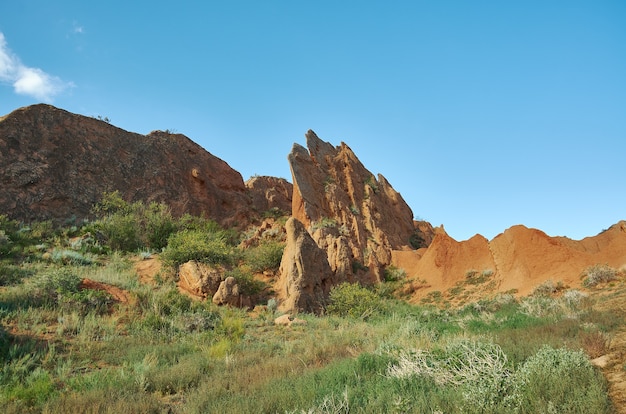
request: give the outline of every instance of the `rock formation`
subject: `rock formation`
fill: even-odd
[[[189,261],[179,266],[178,271],[178,287],[185,293],[193,297],[200,299],[212,298],[217,291],[223,279],[224,269],[212,267],[212,266],[194,261]]]
[[[288,157],[293,181],[292,215],[306,226],[319,246],[326,252],[331,267],[339,281],[353,280],[365,283],[373,283],[381,280],[382,271],[391,261],[391,250],[409,246],[416,233],[411,209],[380,173],[377,178],[363,166],[351,149],[343,142],[338,148],[319,139],[313,131],[308,131],[306,137],[308,150],[296,143]],[[429,237],[417,236],[425,239]]]
[[[226,226],[247,223],[256,210],[261,212],[273,207],[284,208],[287,204],[285,192],[289,189],[288,183],[281,183],[273,195],[268,189],[264,190],[271,199],[263,200],[264,193],[246,187],[240,174],[183,135],[155,131],[146,136],[125,131],[100,120],[70,113],[48,105],[41,104],[19,109],[0,119],[0,206],[0,213],[25,222],[49,219],[61,222],[74,217],[80,219],[89,217],[92,206],[101,199],[103,192],[119,190],[125,201],[166,202],[176,216],[185,213],[196,215],[204,214]],[[254,208],[252,200],[262,202],[262,206]]]
[[[519,225],[511,227],[490,241],[479,235],[468,240],[459,242],[453,239],[443,231],[439,231],[428,248],[415,251],[393,251],[393,264],[404,269],[410,279],[426,281],[426,287],[417,293],[420,295],[437,290],[443,292],[466,280],[474,271],[479,273],[487,272],[494,284],[492,291],[507,292],[515,292],[520,295],[530,294],[539,285],[549,280],[571,287],[581,287],[581,275],[585,268],[597,264],[606,264],[617,269],[626,267],[626,221],[621,221],[598,235],[578,241],[563,237],[551,237],[539,230]]]
[[[333,274],[328,263],[326,252],[319,247],[307,231],[303,224],[295,218],[291,217],[286,223],[287,241],[280,267],[281,276],[277,290],[281,303],[280,309],[286,312],[302,311],[307,312],[319,312],[322,308],[333,282]]]
[[[276,210],[275,213],[289,215],[291,211],[292,196],[293,190],[293,185],[284,179],[267,176],[255,176],[246,181],[245,185],[249,192],[252,202],[253,207],[261,214],[268,212],[272,214],[272,209]]]
[[[221,282],[217,290],[212,299],[213,303],[220,305],[228,305],[232,306],[241,307],[245,306],[244,303],[243,296],[240,292],[240,290],[236,280],[234,277],[228,277],[223,281]]]

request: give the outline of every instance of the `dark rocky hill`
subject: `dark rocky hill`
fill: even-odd
[[[99,201],[103,193],[118,190],[126,201],[167,202],[176,216],[186,213],[197,215],[203,214],[225,225],[244,225],[269,208],[289,209],[291,201],[276,196],[267,201],[265,187],[261,184],[270,178],[260,177],[255,186],[246,186],[241,175],[222,160],[214,156],[185,136],[158,131],[145,135],[128,132],[101,120],[75,114],[47,105],[40,104],[19,109],[0,119],[0,213],[25,222],[51,219],[58,222],[73,218],[80,220],[89,217],[92,206]],[[291,184],[283,180],[272,178],[278,181],[291,197]]]

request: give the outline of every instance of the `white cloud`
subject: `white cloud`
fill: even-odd
[[[19,58],[9,49],[3,33],[0,31],[0,82],[12,84],[15,93],[30,96],[45,102],[51,102],[53,97],[60,93],[73,84],[64,82],[59,78],[51,75],[38,68],[32,68],[24,65]]]

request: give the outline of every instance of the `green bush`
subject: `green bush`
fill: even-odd
[[[69,312],[75,311],[82,315],[92,312],[99,314],[104,314],[108,309],[112,302],[110,295],[103,291],[86,289],[81,290],[80,286],[82,279],[74,273],[71,269],[65,268],[60,268],[43,274],[33,281],[33,285],[32,298],[37,305],[52,307],[58,306],[61,310]]]
[[[113,250],[117,250],[131,252],[140,249],[143,245],[140,235],[141,231],[140,226],[140,222],[135,214],[118,211],[107,216],[94,223],[95,228],[104,238],[107,245]]]
[[[92,211],[100,218],[95,224],[96,229],[102,234],[111,248],[115,250],[132,251],[145,247],[157,250],[164,248],[170,235],[179,229],[179,225],[172,216],[170,208],[166,204],[153,202],[146,206],[141,200],[132,204],[123,200],[119,192],[105,193],[101,202],[95,205]]]
[[[152,202],[143,212],[143,224],[145,243],[150,249],[160,250],[166,246],[170,235],[177,231],[178,225],[172,216],[170,208],[166,204]]]
[[[244,254],[244,258],[246,262],[250,267],[253,272],[273,271],[277,270],[280,266],[285,245],[284,243],[272,241],[265,241],[258,246],[247,249]]]
[[[191,260],[212,264],[229,264],[233,262],[235,257],[234,249],[226,243],[225,238],[219,233],[209,233],[197,230],[184,230],[171,235],[168,240],[168,245],[161,257],[165,263],[173,266],[177,266]]]
[[[611,413],[611,404],[607,394],[605,381],[601,373],[596,371],[583,351],[574,351],[564,348],[555,349],[544,345],[536,354],[528,358],[513,375],[513,391],[511,395],[512,404],[519,413],[555,412],[572,413]]]
[[[225,273],[224,278],[230,277],[234,277],[240,290],[240,293],[244,295],[254,295],[259,293],[265,288],[265,284],[258,280],[254,279],[253,274],[245,268],[238,267]]]
[[[385,309],[385,304],[383,299],[370,290],[358,284],[343,283],[332,288],[329,297],[329,303],[326,307],[326,312],[331,315],[348,316],[365,320],[376,314],[384,313]]]
[[[402,280],[406,279],[407,274],[405,270],[391,265],[384,269],[384,281],[387,282],[393,282]]]

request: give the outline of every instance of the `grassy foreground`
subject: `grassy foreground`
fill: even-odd
[[[164,274],[154,285],[141,284],[132,263],[152,253],[124,252],[123,244],[111,249],[111,235],[100,241],[71,245],[88,231],[95,235],[94,227],[53,230],[47,224],[25,227],[3,219],[0,244],[0,412],[91,413],[609,413],[613,411],[603,376],[589,360],[606,352],[612,333],[623,327],[624,315],[595,309],[593,296],[574,290],[561,290],[556,294],[539,289],[535,295],[519,300],[510,295],[498,295],[458,309],[441,309],[431,306],[412,306],[393,298],[388,285],[372,291],[355,285],[341,285],[333,291],[325,316],[297,315],[306,322],[288,327],[273,325],[277,315],[273,301],[251,313],[191,300],[177,292],[173,279]],[[221,253],[240,272],[277,254],[274,248],[261,255],[233,254],[225,237],[208,237],[203,246],[214,246],[206,254]],[[174,222],[166,235],[155,239],[164,248],[162,256],[178,259],[166,241],[188,237],[201,226],[181,228]],[[121,288],[129,300],[118,300],[105,291],[80,288],[84,278]],[[618,294],[623,287],[623,275],[616,273],[610,282]],[[147,247],[140,237],[132,243],[132,249]],[[204,226],[204,232],[215,234],[218,230]]]

